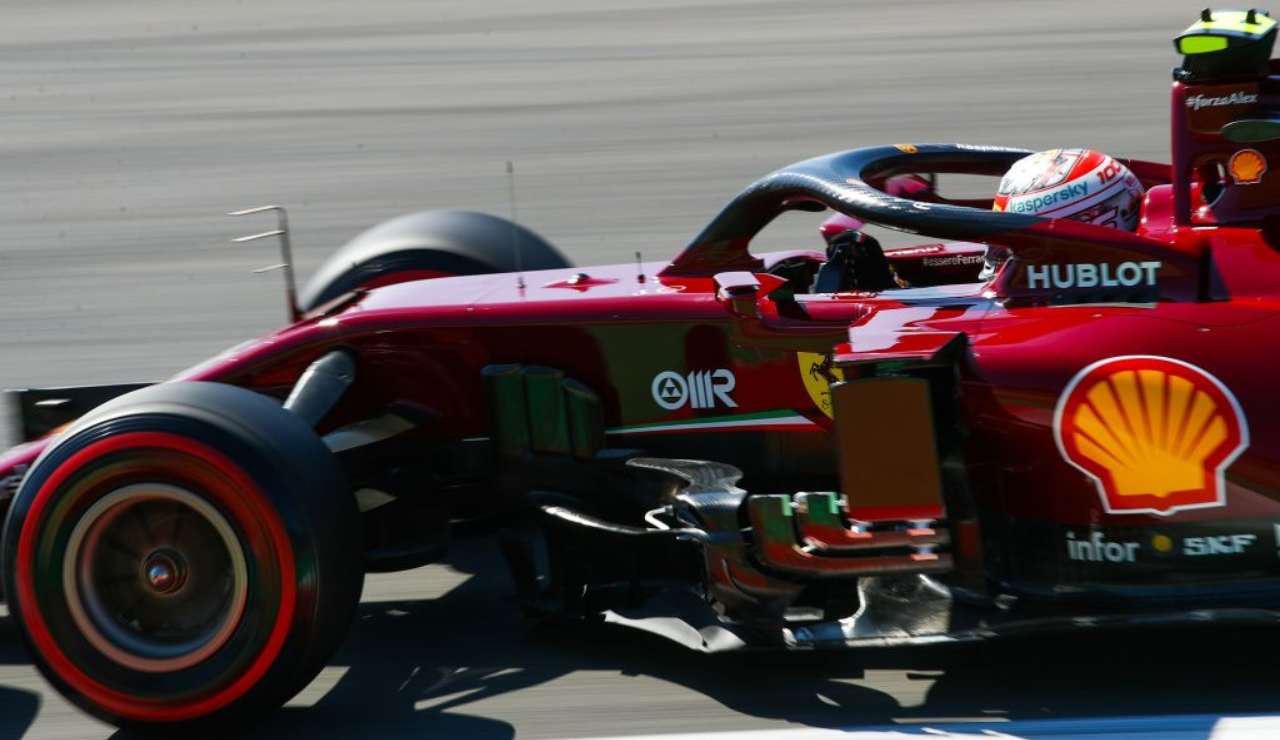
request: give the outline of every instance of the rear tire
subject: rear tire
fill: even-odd
[[[343,246],[320,267],[302,291],[301,308],[309,312],[352,290],[427,278],[567,268],[572,265],[562,253],[529,229],[502,218],[479,212],[456,210],[436,210],[413,213],[384,222],[362,233]]]
[[[358,511],[340,466],[310,427],[269,399],[241,388],[213,383],[182,382],[158,385],[125,395],[99,408],[70,428],[37,459],[15,497],[3,530],[3,574],[11,612],[38,668],[54,686],[81,708],[113,724],[174,734],[196,724],[238,723],[281,705],[313,679],[350,628],[363,582]]]

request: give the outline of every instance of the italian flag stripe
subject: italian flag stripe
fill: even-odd
[[[780,410],[743,414],[617,427],[606,430],[607,434],[635,434],[665,432],[684,432],[704,430],[723,430],[746,431],[757,429],[811,431],[817,431],[821,428],[809,419],[791,410]]]

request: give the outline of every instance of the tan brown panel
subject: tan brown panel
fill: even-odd
[[[927,381],[913,378],[869,378],[834,384],[832,394],[839,448],[842,491],[847,499],[851,517],[864,521],[939,518],[943,515],[942,493],[935,433]]]

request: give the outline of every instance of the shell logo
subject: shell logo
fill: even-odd
[[[1258,151],[1254,149],[1242,149],[1233,154],[1228,163],[1228,170],[1236,185],[1258,184],[1267,170],[1267,163],[1265,157]]]
[[[1247,422],[1237,400],[1219,380],[1199,367],[1172,358],[1153,356],[1124,356],[1105,359],[1083,369],[1070,381],[1060,397],[1054,415],[1055,440],[1064,459],[1093,479],[1106,512],[1122,514],[1149,513],[1166,516],[1180,510],[1225,506],[1224,471],[1249,445]]]

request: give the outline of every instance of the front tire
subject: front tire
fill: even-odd
[[[240,721],[278,706],[310,682],[346,634],[358,603],[363,577],[356,505],[336,460],[307,425],[265,397],[240,388],[212,383],[171,383],[140,390],[104,405],[66,431],[33,465],[13,501],[3,534],[3,571],[9,607],[40,671],[67,697],[89,712],[116,725],[172,731],[179,725]]]

